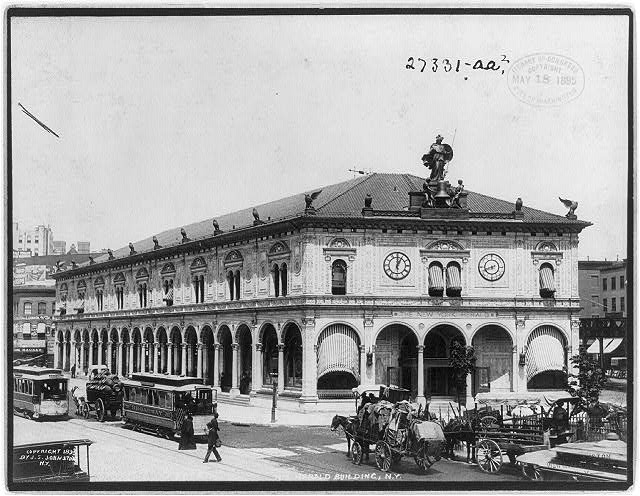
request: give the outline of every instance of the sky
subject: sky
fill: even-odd
[[[395,16],[313,16],[70,18],[13,18],[11,28],[11,106],[13,218],[23,229],[42,223],[52,225],[54,239],[91,241],[92,250],[121,247],[161,231],[353,178],[352,169],[427,175],[420,159],[439,133],[454,149],[448,180],[463,179],[467,189],[513,202],[520,196],[525,205],[562,215],[568,212],[557,197],[578,201],[577,217],[595,224],[582,231],[579,252],[581,260],[626,257],[627,223],[627,19],[622,17],[552,16]],[[555,106],[533,106],[518,99],[509,88],[509,70],[522,57],[547,52],[572,60],[582,69],[584,88],[578,97]],[[463,62],[495,60],[505,71],[473,70]],[[61,137],[55,138],[22,112],[19,102]],[[443,71],[443,59],[461,60],[462,70]],[[422,73],[418,56],[431,62]],[[418,69],[405,68],[410,56]],[[438,70],[433,73],[431,59],[438,58]]]

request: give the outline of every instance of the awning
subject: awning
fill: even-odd
[[[459,266],[453,264],[449,264],[446,269],[447,283],[447,289],[461,289],[461,285],[460,270]]]
[[[543,265],[540,269],[540,289],[545,290],[551,292],[555,292],[555,285],[553,269],[547,265]]]
[[[603,341],[603,350],[604,354],[611,353],[613,352],[622,344],[623,338],[604,338]],[[587,350],[587,353],[596,354],[600,354],[600,344],[597,338],[589,347]]]
[[[537,374],[551,370],[564,371],[565,363],[564,338],[560,331],[552,326],[543,326],[533,331],[529,338],[526,355],[527,381],[529,381]]]
[[[173,299],[173,288],[170,288],[163,298],[164,301],[172,301]]]
[[[318,354],[317,377],[319,378],[331,372],[344,372],[351,373],[358,381],[360,380],[359,369],[359,357],[360,353],[358,345],[358,337],[356,332],[348,326],[341,324],[335,324],[324,330],[319,340]]]
[[[441,290],[444,289],[443,277],[442,268],[440,265],[434,264],[429,267],[429,288]]]

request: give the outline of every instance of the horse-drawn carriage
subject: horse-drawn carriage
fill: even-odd
[[[368,389],[364,387],[354,388],[356,400],[366,394],[357,410],[357,416],[347,417],[336,415],[333,420],[331,428],[335,431],[339,425],[344,429],[348,443],[348,452],[354,464],[361,464],[363,457],[369,458],[371,446],[375,446],[374,450],[376,464],[379,469],[386,472],[404,456],[412,456],[418,466],[426,470],[436,461],[440,459],[441,450],[445,441],[441,426],[437,423],[425,419],[421,408],[408,402],[409,391],[401,388],[381,386],[377,398],[371,393],[367,394]]]
[[[102,423],[106,418],[107,413],[110,413],[111,417],[115,418],[118,411],[122,411],[123,386],[118,376],[111,374],[105,365],[94,366],[89,369],[88,379],[86,385],[86,395],[82,395],[76,385],[72,390],[72,397],[76,406],[76,414],[82,415],[85,419],[89,417],[92,412],[95,412],[97,419]]]
[[[489,473],[496,473],[501,470],[505,456],[515,465],[517,456],[530,452],[542,450],[567,442],[573,434],[569,425],[569,418],[576,413],[577,398],[563,398],[555,401],[546,412],[542,406],[537,413],[524,406],[514,408],[509,418],[504,418],[500,410],[481,409],[469,410],[462,416],[449,422],[444,429],[449,452],[454,441],[463,441],[467,443],[467,459],[471,448],[475,453],[475,460],[482,470]]]

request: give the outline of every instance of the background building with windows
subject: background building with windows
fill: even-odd
[[[585,318],[590,317],[626,317],[627,306],[626,295],[627,283],[626,260],[620,261],[579,261],[578,266],[580,282],[579,286],[582,308],[580,316]]]
[[[57,301],[55,363],[67,370],[74,362],[82,369],[93,363],[105,363],[122,375],[142,370],[160,373],[202,377],[221,391],[220,396],[260,404],[270,401],[272,373],[277,372],[282,408],[320,409],[341,398],[351,398],[350,388],[358,384],[393,384],[410,389],[419,402],[448,402],[460,395],[467,400],[535,397],[561,390],[571,357],[579,347],[578,234],[590,223],[557,215],[469,191],[460,196],[460,208],[429,208],[424,205],[423,179],[409,174],[373,174],[293,196],[165,232],[96,258],[94,262],[55,273]],[[453,340],[475,346],[478,372],[463,385],[456,384],[449,362],[449,349]]]
[[[621,261],[579,261],[578,266],[580,282],[579,288],[582,309],[580,315],[583,327],[591,329],[600,328],[600,335],[604,336],[603,347],[601,351],[599,340],[592,337],[592,332],[588,333],[590,337],[581,336],[581,341],[586,350],[603,363],[605,369],[616,368],[625,369],[627,352],[626,339],[620,337],[619,328],[626,327],[627,307],[627,266],[626,259]],[[600,351],[604,352],[601,360]]]
[[[56,296],[55,281],[50,276],[58,266],[62,268],[89,261],[89,255],[50,255],[34,257],[18,257],[13,259],[12,268],[12,288],[13,306],[12,310],[13,324],[13,358],[20,360],[33,358],[46,354],[45,359],[41,361],[52,367],[54,360],[54,345],[55,337],[53,333],[54,328],[52,318],[55,310]],[[100,254],[93,254],[94,258]]]
[[[48,226],[40,225],[31,230],[20,230],[17,222],[12,223],[13,233],[13,248],[15,256],[22,256],[26,257],[33,256],[44,256],[53,254],[54,250],[52,229]]]

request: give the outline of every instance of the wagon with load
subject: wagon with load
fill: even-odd
[[[98,421],[103,422],[108,414],[115,418],[118,412],[122,412],[123,386],[120,378],[116,375],[110,373],[108,367],[104,366],[90,367],[88,379],[86,385],[86,396],[79,395],[76,386],[72,391],[73,398],[76,405],[76,412],[87,419],[94,411]]]
[[[362,464],[363,457],[368,459],[373,445],[376,465],[381,470],[387,472],[404,456],[412,456],[418,466],[426,470],[439,459],[445,440],[441,427],[438,423],[427,420],[421,407],[408,401],[409,391],[399,388],[381,386],[377,398],[371,393],[364,398],[357,410],[357,415],[349,418],[336,415],[331,426],[334,431],[340,424],[345,431],[350,448],[349,453],[354,464]],[[353,391],[361,397],[365,392]]]

